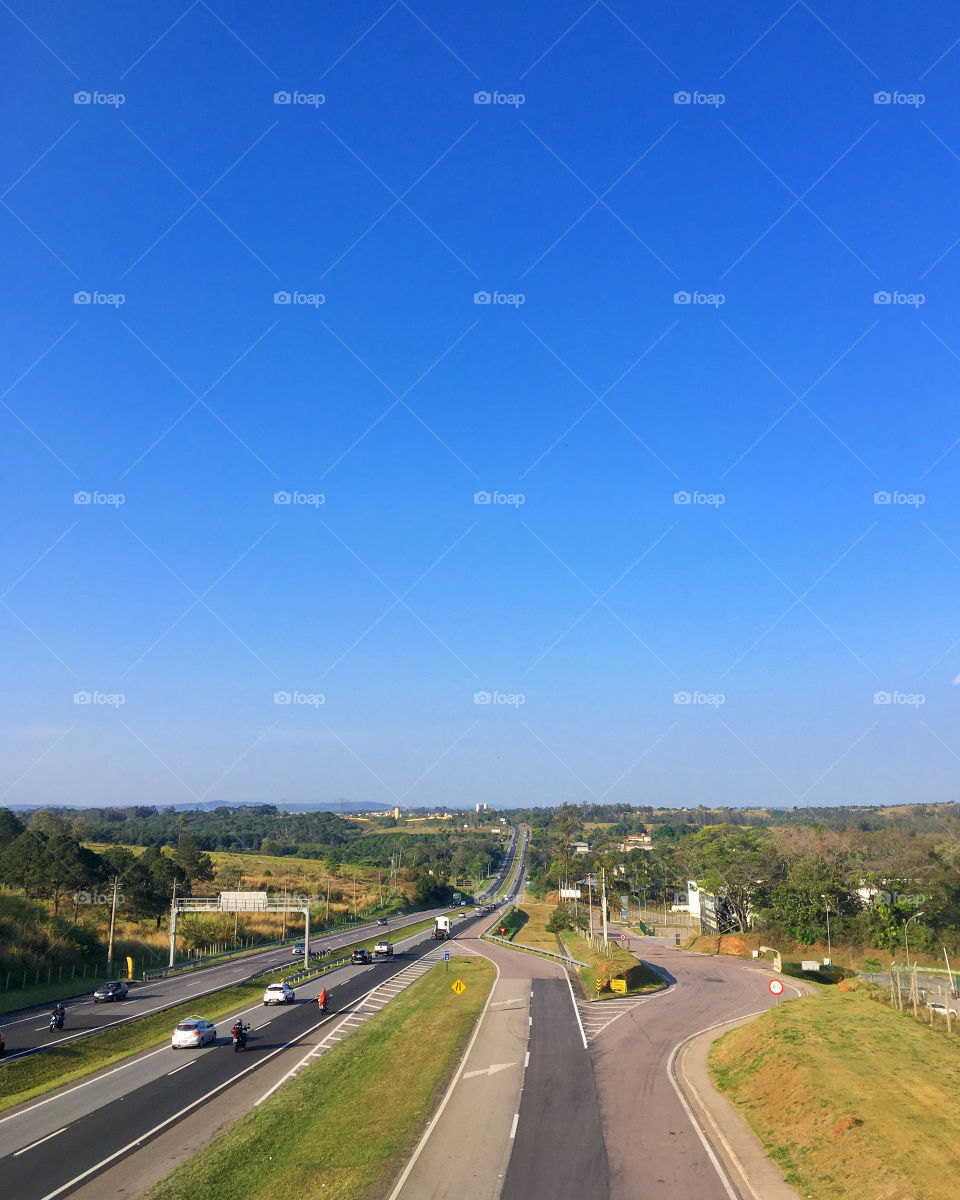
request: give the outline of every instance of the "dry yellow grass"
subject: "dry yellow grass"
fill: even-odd
[[[960,1057],[956,1041],[855,993],[834,991],[780,1005],[762,1017],[724,1036],[710,1051],[710,1065],[719,1086],[728,1093],[801,1194],[816,1200],[953,1200],[960,1177]]]

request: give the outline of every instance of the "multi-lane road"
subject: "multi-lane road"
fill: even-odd
[[[592,1003],[581,996],[562,965],[481,940],[491,918],[457,920],[454,942],[436,943],[425,932],[398,942],[398,957],[371,965],[342,967],[322,980],[333,992],[333,1013],[322,1019],[314,1002],[321,980],[299,988],[294,1005],[268,1010],[257,1006],[219,1021],[221,1035],[215,1048],[183,1052],[164,1045],[0,1117],[0,1190],[6,1200],[96,1200],[106,1191],[119,1200],[130,1200],[251,1107],[388,1000],[398,984],[413,979],[447,948],[456,954],[482,954],[496,965],[497,979],[462,1063],[411,1161],[399,1164],[389,1200],[517,1200],[545,1194],[602,1200],[695,1195],[702,1200],[737,1200],[743,1194],[702,1129],[677,1076],[677,1051],[694,1033],[769,1007],[768,975],[742,962],[688,954],[659,939],[637,938],[631,948],[662,973],[670,986],[656,995]],[[232,1054],[226,1030],[238,1014],[256,1026],[248,1051]],[[377,985],[394,980],[381,994]]]
[[[95,1003],[91,994],[66,1001],[67,1013],[65,1029],[59,1034],[48,1030],[51,1004],[11,1013],[0,1020],[6,1044],[6,1057],[0,1060],[0,1066],[26,1053],[56,1045],[193,1000],[200,1002],[204,996],[242,982],[263,971],[289,965],[292,974],[302,966],[302,956],[292,956],[290,945],[264,951],[142,983],[131,983],[127,1000]],[[350,927],[337,933],[311,937],[311,950],[328,950],[334,957],[337,950],[381,932],[375,922]],[[433,918],[448,909],[438,908],[390,918],[385,935],[391,937],[404,928]],[[515,859],[516,835],[508,850],[504,866],[487,891],[492,894],[507,877]]]

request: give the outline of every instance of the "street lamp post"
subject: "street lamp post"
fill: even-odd
[[[908,935],[907,930],[910,921],[915,920],[922,916],[924,912],[920,911],[911,916],[904,924],[904,932],[906,953],[907,967],[909,970],[910,965]]]
[[[821,899],[824,901],[826,914],[826,923],[828,943],[828,959],[832,967],[832,954],[830,928],[829,918],[830,912],[829,903],[825,895],[821,894]]]

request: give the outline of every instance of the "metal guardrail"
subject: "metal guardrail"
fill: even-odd
[[[557,960],[565,963],[586,968],[589,964],[566,955],[540,948],[536,948],[488,933],[484,933],[483,937],[512,949],[520,949],[533,954]]]

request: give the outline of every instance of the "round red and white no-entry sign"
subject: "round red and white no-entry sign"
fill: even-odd
[[[769,990],[774,996],[778,996],[784,991],[784,985],[779,979],[772,979],[769,983]]]

